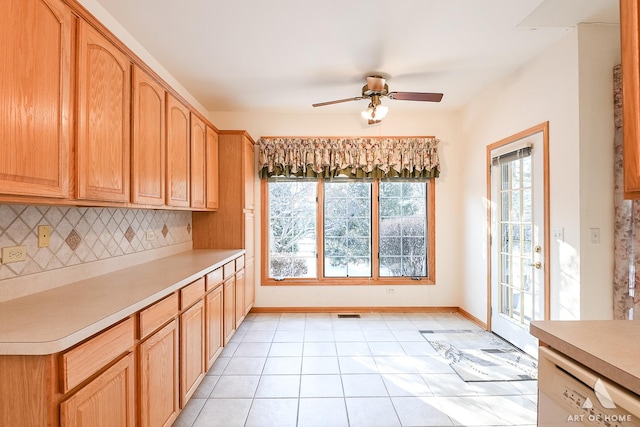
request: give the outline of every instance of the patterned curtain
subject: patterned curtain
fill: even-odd
[[[314,177],[321,176],[327,178],[343,175],[353,178],[382,178],[397,177],[434,178],[439,175],[440,167],[437,147],[439,140],[432,137],[416,137],[398,138],[382,137],[358,138],[354,137],[336,138],[317,137],[299,138],[259,138],[259,169],[261,179],[273,176],[297,176]]]

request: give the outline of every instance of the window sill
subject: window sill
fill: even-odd
[[[435,281],[428,277],[421,277],[420,280],[415,280],[410,277],[395,277],[393,278],[332,278],[312,279],[288,278],[281,280],[276,280],[272,278],[262,278],[261,282],[261,286],[338,286],[385,285],[413,286],[428,285],[435,285]]]

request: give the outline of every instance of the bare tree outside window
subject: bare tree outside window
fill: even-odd
[[[427,257],[426,246],[427,238],[426,197],[426,184],[422,182],[395,182],[385,181],[380,183],[379,234],[380,277],[410,276],[426,276]]]
[[[316,201],[317,183],[313,181],[299,180],[274,181],[269,183],[269,232],[270,276],[275,278],[296,277],[317,277],[316,270]]]

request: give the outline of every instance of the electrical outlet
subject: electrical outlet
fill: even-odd
[[[394,294],[395,292],[395,288],[389,287],[387,288],[386,289],[386,293],[389,294]]]
[[[6,247],[2,248],[2,264],[6,264],[15,262],[24,261],[26,260],[27,250],[26,246],[16,246],[12,247]]]
[[[145,237],[146,241],[151,241],[155,240],[155,232],[152,230],[150,230],[145,232]]]

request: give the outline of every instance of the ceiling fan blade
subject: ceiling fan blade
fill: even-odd
[[[312,104],[313,107],[316,107],[330,105],[339,103],[362,100],[366,98],[361,96],[360,96],[358,97],[348,98],[325,102]]]
[[[409,92],[391,92],[387,95],[390,99],[399,100],[424,101],[433,102],[440,102],[443,96],[443,93],[431,93]]]

